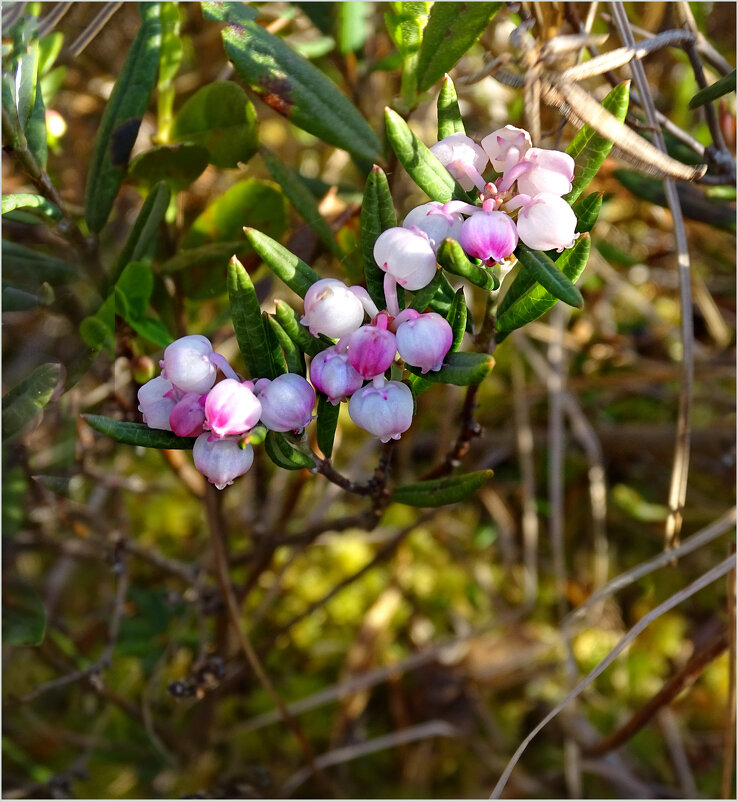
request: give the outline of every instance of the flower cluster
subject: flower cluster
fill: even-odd
[[[262,378],[253,383],[238,376],[224,357],[214,351],[209,340],[200,334],[179,338],[165,349],[161,375],[145,383],[138,392],[139,409],[145,422],[150,428],[167,430],[183,437],[197,437],[193,450],[194,466],[220,489],[232,483],[235,478],[247,472],[253,463],[254,453],[247,436],[260,423],[268,429],[276,432],[301,431],[311,420],[316,396],[311,384],[298,374],[284,374],[272,380]],[[218,369],[225,377],[216,384]]]

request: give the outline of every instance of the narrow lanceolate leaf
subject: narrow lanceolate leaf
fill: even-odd
[[[317,200],[296,170],[286,165],[273,153],[263,146],[260,151],[265,164],[273,177],[294,207],[306,223],[314,230],[318,237],[333,255],[340,259],[344,258],[345,254],[337,242],[333,230],[320,212]]]
[[[207,2],[201,2],[203,16],[206,20],[230,24],[247,22],[256,19],[258,15],[258,9],[247,3],[238,1],[232,2]]]
[[[458,133],[465,134],[465,128],[459,108],[457,95],[453,81],[448,75],[445,75],[442,84],[437,103],[438,129],[438,141],[453,134]]]
[[[442,243],[437,253],[438,263],[447,271],[467,279],[473,284],[485,290],[492,291],[499,288],[499,281],[497,277],[483,268],[470,262],[458,241],[447,237]]]
[[[317,443],[326,458],[330,458],[332,454],[336,429],[340,410],[340,404],[333,405],[322,392],[318,392],[317,415]]]
[[[452,68],[481,35],[494,15],[503,3],[497,2],[436,2],[432,7],[430,17],[423,33],[423,41],[418,55],[417,74],[418,91],[426,91],[448,71]]]
[[[254,380],[264,377],[272,379],[276,377],[270,346],[262,318],[260,304],[250,277],[248,273],[235,256],[229,261],[227,285],[233,325],[237,341],[250,376]]]
[[[443,165],[436,157],[415,135],[404,120],[393,109],[385,108],[386,131],[389,144],[412,179],[431,199],[445,203],[456,197],[460,199],[467,199],[466,195]]]
[[[156,238],[170,201],[171,193],[165,182],[160,182],[152,188],[145,200],[122,251],[117,263],[115,273],[116,277],[123,270],[128,263],[140,261],[149,255]]]
[[[40,195],[28,193],[15,193],[13,194],[2,195],[1,207],[3,216],[14,211],[22,211],[31,215],[39,221],[54,222],[58,221],[61,217],[61,210],[52,202]]]
[[[439,371],[432,371],[422,374],[419,368],[406,365],[410,372],[434,383],[446,383],[460,386],[464,386],[481,383],[494,367],[495,361],[491,355],[478,353],[456,352],[450,352],[444,360],[443,365]]]
[[[516,299],[505,306],[505,301],[515,288],[516,283],[527,275],[522,268],[500,306],[497,322],[497,342],[501,342],[510,332],[538,318],[555,305],[558,299],[541,286],[534,283],[521,294],[516,293]],[[556,266],[571,282],[578,280],[587,264],[591,245],[589,234],[581,235],[573,247],[568,249],[557,259]]]
[[[85,196],[85,217],[90,230],[98,233],[106,223],[121,183],[125,176],[130,154],[136,139],[143,115],[147,109],[150,95],[157,78],[161,37],[160,3],[139,3],[142,23],[138,33],[132,44],[104,111],[97,135],[88,175]]]
[[[284,469],[295,470],[314,467],[314,459],[291,445],[287,436],[281,433],[272,431],[268,431],[264,444],[268,456],[276,465]]]
[[[429,284],[422,288],[414,292],[410,307],[420,312],[425,311],[429,306],[441,289],[441,287],[445,280],[442,270],[437,270],[433,278]]]
[[[493,470],[482,470],[461,475],[457,475],[399,486],[392,492],[391,501],[417,507],[437,507],[465,500],[488,481],[493,475]]]
[[[121,443],[130,445],[162,449],[177,449],[181,450],[192,449],[196,438],[192,437],[179,437],[172,432],[163,430],[149,428],[146,424],[142,423],[125,422],[99,415],[85,414],[83,417],[93,429]]]
[[[267,316],[268,323],[283,353],[287,369],[291,373],[295,373],[305,377],[306,375],[306,366],[303,352],[299,347],[289,336],[281,325],[272,316]]]
[[[337,10],[338,14],[337,25],[337,40],[340,53],[345,54],[356,52],[363,46],[368,34],[369,27],[367,23],[367,18],[370,12],[370,4],[361,0],[355,0],[354,2],[340,3]]]
[[[2,438],[6,439],[17,433],[27,424],[48,404],[61,377],[61,364],[48,363],[41,365],[33,370],[30,375],[4,395],[2,399]]]
[[[597,172],[612,148],[613,142],[595,131],[590,125],[584,125],[578,132],[566,151],[575,161],[575,172],[571,191],[564,197],[570,204],[575,201],[590,182]],[[627,113],[629,100],[630,82],[626,81],[619,84],[611,90],[602,102],[602,108],[611,113],[619,122],[623,122]]]
[[[269,323],[269,317],[267,312],[262,312],[262,322],[267,344],[267,348],[266,355],[270,362],[270,368],[268,372],[258,377],[267,377],[271,379],[288,372],[288,368],[285,357],[275,331]]]
[[[384,230],[397,226],[397,220],[394,206],[385,172],[375,164],[367,178],[364,192],[360,218],[361,226],[361,245],[364,264],[364,272],[367,289],[374,303],[382,310],[386,304],[383,285],[385,273],[376,264],[373,253],[376,240]],[[402,305],[402,290],[398,286],[398,299]]]
[[[265,102],[296,125],[328,143],[344,149],[361,160],[375,162],[381,158],[381,146],[375,134],[350,100],[319,70],[292,50],[282,39],[268,32],[254,21],[229,24],[222,32],[226,53],[240,76]]]
[[[531,250],[520,242],[514,254],[521,263],[521,270],[528,273],[531,277],[555,297],[572,306],[579,308],[583,305],[583,299],[579,290],[554,262],[543,252]]]
[[[326,338],[317,338],[312,336],[307,328],[300,323],[299,316],[288,303],[278,298],[275,302],[276,316],[277,320],[285,332],[300,349],[312,357],[333,343]]]
[[[57,285],[70,282],[77,276],[78,270],[71,264],[43,253],[6,240],[2,240],[2,268],[4,277],[14,281],[36,286],[46,282],[53,285]]]
[[[736,71],[735,68],[732,72],[722,77],[714,83],[698,92],[694,96],[689,102],[688,108],[693,109],[715,100],[727,94],[736,90]]]
[[[584,197],[579,199],[572,207],[577,219],[576,233],[590,232],[597,220],[603,204],[603,197],[602,193],[592,193]]]
[[[461,345],[466,330],[466,326],[468,311],[465,299],[463,288],[460,288],[457,292],[451,305],[447,319],[452,328],[453,338],[450,353],[456,352]]]
[[[244,228],[247,239],[257,254],[282,281],[297,294],[303,297],[311,285],[320,279],[319,275],[303,261],[270,237],[252,228]]]

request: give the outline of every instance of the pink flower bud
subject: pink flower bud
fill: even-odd
[[[571,190],[575,164],[573,158],[566,153],[554,150],[548,150],[534,147],[529,149],[525,154],[523,161],[531,165],[529,169],[517,178],[518,192],[532,196],[542,193],[549,193],[560,196],[567,194]]]
[[[466,253],[485,262],[491,260],[497,262],[511,255],[517,246],[518,240],[518,232],[512,220],[506,213],[499,211],[491,211],[474,214],[463,223],[459,239],[460,244]]]
[[[336,405],[351,395],[363,385],[363,379],[350,363],[348,353],[333,346],[322,351],[313,358],[310,365],[310,378],[314,386],[326,395],[332,404]]]
[[[313,335],[322,334],[338,338],[355,330],[362,324],[364,317],[364,310],[361,300],[342,282],[337,279],[327,278],[315,282],[308,290],[304,299],[304,314],[300,321],[307,326]]]
[[[412,291],[426,287],[436,274],[436,261],[435,252],[429,239],[424,234],[400,227],[393,227],[382,232],[376,240],[373,253],[376,262],[381,269],[394,277],[401,286]]]
[[[384,321],[384,326],[372,325],[366,325],[351,334],[347,339],[349,361],[356,371],[365,379],[371,379],[384,373],[390,366],[394,360],[397,348],[394,334],[386,329],[386,316],[382,315],[379,319]]]
[[[186,393],[176,404],[172,410],[169,419],[171,430],[179,436],[186,437],[197,436],[202,433],[205,419],[204,400],[206,396],[195,393]]]
[[[162,364],[162,376],[183,392],[191,392],[201,394],[208,392],[215,382],[216,376],[216,367],[211,361],[210,357],[213,352],[212,345],[206,337],[199,335],[190,335],[181,338],[172,343],[165,349]]]
[[[234,379],[225,379],[213,387],[209,392],[205,401],[205,429],[211,431],[213,437],[220,438],[245,433],[257,424],[261,416],[261,404],[252,391],[253,384],[249,381],[241,383]]]
[[[139,403],[138,408],[142,414],[144,422],[152,429],[172,430],[170,423],[170,415],[177,402],[171,395],[174,391],[171,383],[161,375],[150,380],[140,387],[137,394]]]
[[[254,459],[254,450],[250,444],[241,449],[237,441],[228,439],[219,439],[211,440],[208,434],[202,434],[197,439],[193,448],[193,456],[196,469],[220,490],[226,486],[232,484],[234,479],[246,473],[250,468]]]
[[[464,218],[458,213],[443,214],[438,212],[443,210],[443,204],[437,201],[433,201],[417,207],[410,211],[402,223],[403,228],[411,229],[415,227],[424,232],[428,237],[433,248],[437,250],[444,239],[448,237],[457,240]]]
[[[517,163],[531,146],[531,139],[529,133],[522,129],[508,125],[503,128],[496,130],[481,140],[481,146],[489,158],[493,167],[498,173],[502,173]]]
[[[438,314],[433,312],[422,314],[416,312],[416,316],[411,317],[400,324],[396,332],[397,347],[401,357],[409,364],[421,368],[422,373],[440,369],[453,341],[453,333],[451,327],[445,318]]]
[[[455,133],[441,140],[430,147],[431,151],[466,191],[470,190],[476,187],[481,190],[485,183],[481,175],[488,162],[488,158],[484,150],[465,134]]]
[[[271,380],[263,378],[257,381],[254,388],[256,396],[261,404],[261,422],[270,430],[280,432],[299,431],[307,426],[312,419],[312,412],[315,402],[315,393],[313,387],[301,375],[288,373]]]
[[[531,249],[545,251],[554,249],[560,251],[571,246],[576,238],[575,230],[577,223],[577,218],[568,203],[556,194],[542,193],[535,196],[521,208],[517,218],[517,228],[521,240]]]
[[[391,439],[399,439],[402,433],[411,426],[413,411],[413,399],[411,391],[405,384],[395,381],[386,381],[378,376],[373,382],[360,389],[351,396],[348,409],[350,417],[356,425],[380,438],[383,443]]]

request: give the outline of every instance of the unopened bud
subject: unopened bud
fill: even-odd
[[[169,420],[170,415],[176,404],[176,400],[171,395],[173,388],[171,383],[161,376],[152,379],[139,388],[137,395],[139,403],[138,409],[142,413],[144,422],[152,429],[172,430]]]
[[[336,405],[351,395],[362,386],[363,380],[361,376],[350,363],[348,353],[344,350],[340,350],[333,346],[322,351],[313,358],[310,365],[310,378],[314,386],[326,395],[332,404]]]
[[[211,440],[208,434],[204,433],[197,438],[193,448],[193,457],[196,469],[220,490],[233,483],[234,479],[246,473],[250,468],[254,459],[254,452],[252,446],[246,445],[243,449],[235,440],[225,439],[219,439]]]
[[[234,379],[224,379],[209,391],[205,403],[205,429],[211,431],[213,437],[220,438],[245,433],[257,424],[261,415],[261,404],[252,391],[253,385],[250,381],[241,383]]]
[[[380,438],[382,442],[400,438],[401,434],[409,428],[412,422],[413,408],[412,392],[405,384],[395,381],[387,381],[378,376],[371,383],[354,393],[349,402],[349,415],[353,422],[361,428]]]
[[[261,422],[269,429],[276,432],[299,431],[307,426],[312,419],[312,412],[315,402],[315,391],[306,379],[297,374],[288,373],[279,376],[273,380],[261,379],[257,381],[254,388],[255,394],[261,404]]]
[[[342,282],[337,279],[327,278],[315,282],[306,292],[304,300],[304,314],[300,322],[307,326],[313,335],[323,334],[338,338],[355,330],[362,324],[364,317],[364,309],[360,299]]]
[[[210,357],[213,352],[212,345],[206,337],[199,335],[190,335],[181,338],[172,343],[165,349],[162,364],[162,376],[183,392],[191,392],[202,394],[208,392],[216,381],[216,366],[211,362]]]

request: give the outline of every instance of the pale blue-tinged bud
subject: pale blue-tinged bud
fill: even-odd
[[[439,370],[453,342],[453,334],[450,324],[439,314],[432,312],[421,314],[415,312],[411,315],[406,314],[415,310],[404,310],[398,319],[403,315],[407,315],[406,319],[399,325],[396,331],[397,348],[401,356],[408,364],[421,368],[421,373],[426,373],[430,370]]]
[[[309,328],[311,335],[324,334],[329,337],[338,338],[355,330],[362,324],[364,317],[364,308],[360,299],[340,279],[326,278],[316,282],[307,290],[304,300],[304,314],[301,319],[301,323]]]
[[[313,358],[310,365],[310,378],[315,388],[324,393],[333,405],[340,403],[362,386],[363,380],[361,376],[350,363],[348,354],[345,349],[340,349],[335,346],[331,346],[322,351]]]
[[[299,431],[307,426],[312,419],[312,412],[316,399],[314,389],[306,379],[297,374],[289,373],[278,376],[272,380],[264,378],[257,381],[254,388],[255,394],[261,404],[261,421],[267,429],[278,432]]]
[[[349,401],[349,416],[356,425],[378,437],[384,442],[398,438],[411,426],[413,411],[413,399],[411,390],[405,384],[395,381],[387,381],[382,377],[377,377],[372,382],[353,394]]]
[[[246,473],[250,468],[254,459],[254,451],[251,444],[241,448],[236,440],[228,439],[217,439],[211,440],[208,434],[204,433],[197,438],[193,448],[193,456],[196,469],[220,490],[233,483],[234,479]]]
[[[145,383],[138,391],[137,396],[139,402],[138,409],[142,413],[144,421],[151,429],[172,430],[170,423],[170,415],[177,402],[173,396],[174,392],[172,384],[162,376],[158,376]]]
[[[183,392],[191,392],[201,394],[208,392],[215,382],[217,369],[210,359],[213,350],[212,345],[206,337],[199,335],[188,335],[173,342],[164,351],[162,376],[172,383],[175,387]]]

